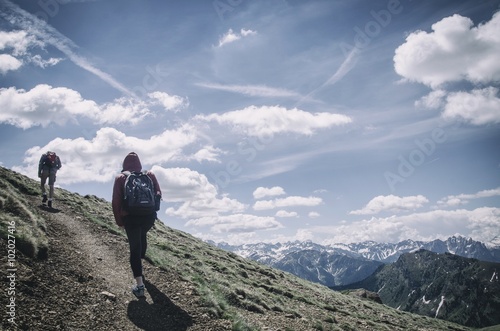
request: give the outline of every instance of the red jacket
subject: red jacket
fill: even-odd
[[[124,226],[123,217],[129,214],[122,208],[123,199],[124,195],[124,187],[126,179],[126,174],[121,173],[117,175],[114,182],[112,200],[112,208],[116,224],[119,226]],[[137,154],[132,152],[128,154],[125,158],[123,162],[123,167],[122,171],[141,172],[142,170],[142,166],[139,158]],[[156,194],[161,196],[161,191],[160,186],[156,177],[152,172],[148,171],[147,174],[151,179],[155,188]]]

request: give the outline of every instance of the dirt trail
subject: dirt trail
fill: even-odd
[[[192,284],[182,280],[177,275],[155,267],[144,260],[147,293],[145,299],[137,300],[131,292],[133,280],[128,259],[128,243],[124,237],[112,234],[88,220],[74,214],[60,205],[61,210],[41,210],[47,220],[47,235],[49,239],[49,251],[47,260],[31,260],[19,254],[18,263],[19,280],[17,288],[18,294],[17,321],[19,330],[164,330],[172,331],[183,330],[231,330],[231,325],[228,321],[211,319],[199,306],[199,299]],[[34,199],[33,204],[39,204],[38,199]]]

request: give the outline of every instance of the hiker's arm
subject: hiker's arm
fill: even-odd
[[[112,208],[116,224],[119,226],[123,226],[124,225],[122,217],[122,210],[123,188],[124,182],[121,174],[115,178],[114,187],[113,185],[112,204]]]
[[[59,156],[57,156],[56,161],[56,168],[59,169],[62,167],[62,166]]]
[[[40,159],[39,161],[38,170],[38,177],[41,177],[42,168],[45,160],[45,154],[43,154]]]

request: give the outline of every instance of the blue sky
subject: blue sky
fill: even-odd
[[[309,240],[323,244],[365,241],[394,242],[407,239],[428,240],[462,234],[487,243],[500,243],[500,1],[466,1],[356,0],[344,1],[298,0],[252,1],[244,0],[180,1],[69,0],[17,1],[0,0],[0,164],[34,178],[41,153],[56,150],[63,164],[56,185],[69,190],[110,199],[114,176],[120,171],[123,158],[130,150],[138,153],[145,169],[153,169],[163,189],[163,206],[159,217],[168,225],[202,238],[233,243]]]

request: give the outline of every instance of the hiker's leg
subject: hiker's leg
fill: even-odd
[[[145,223],[141,228],[141,258],[144,260],[147,249],[147,232],[153,227],[155,219],[153,219],[145,222]]]
[[[50,171],[48,185],[49,183],[49,200],[52,200],[54,193],[54,186],[56,178],[56,172],[54,171]]]
[[[40,186],[42,194],[43,195],[47,194],[46,193],[45,185],[48,177],[49,177],[49,172],[45,169],[43,169],[41,173],[40,182]]]
[[[142,277],[141,249],[141,229],[139,226],[129,225],[125,225],[126,234],[129,242],[130,254],[130,263],[134,278]]]

